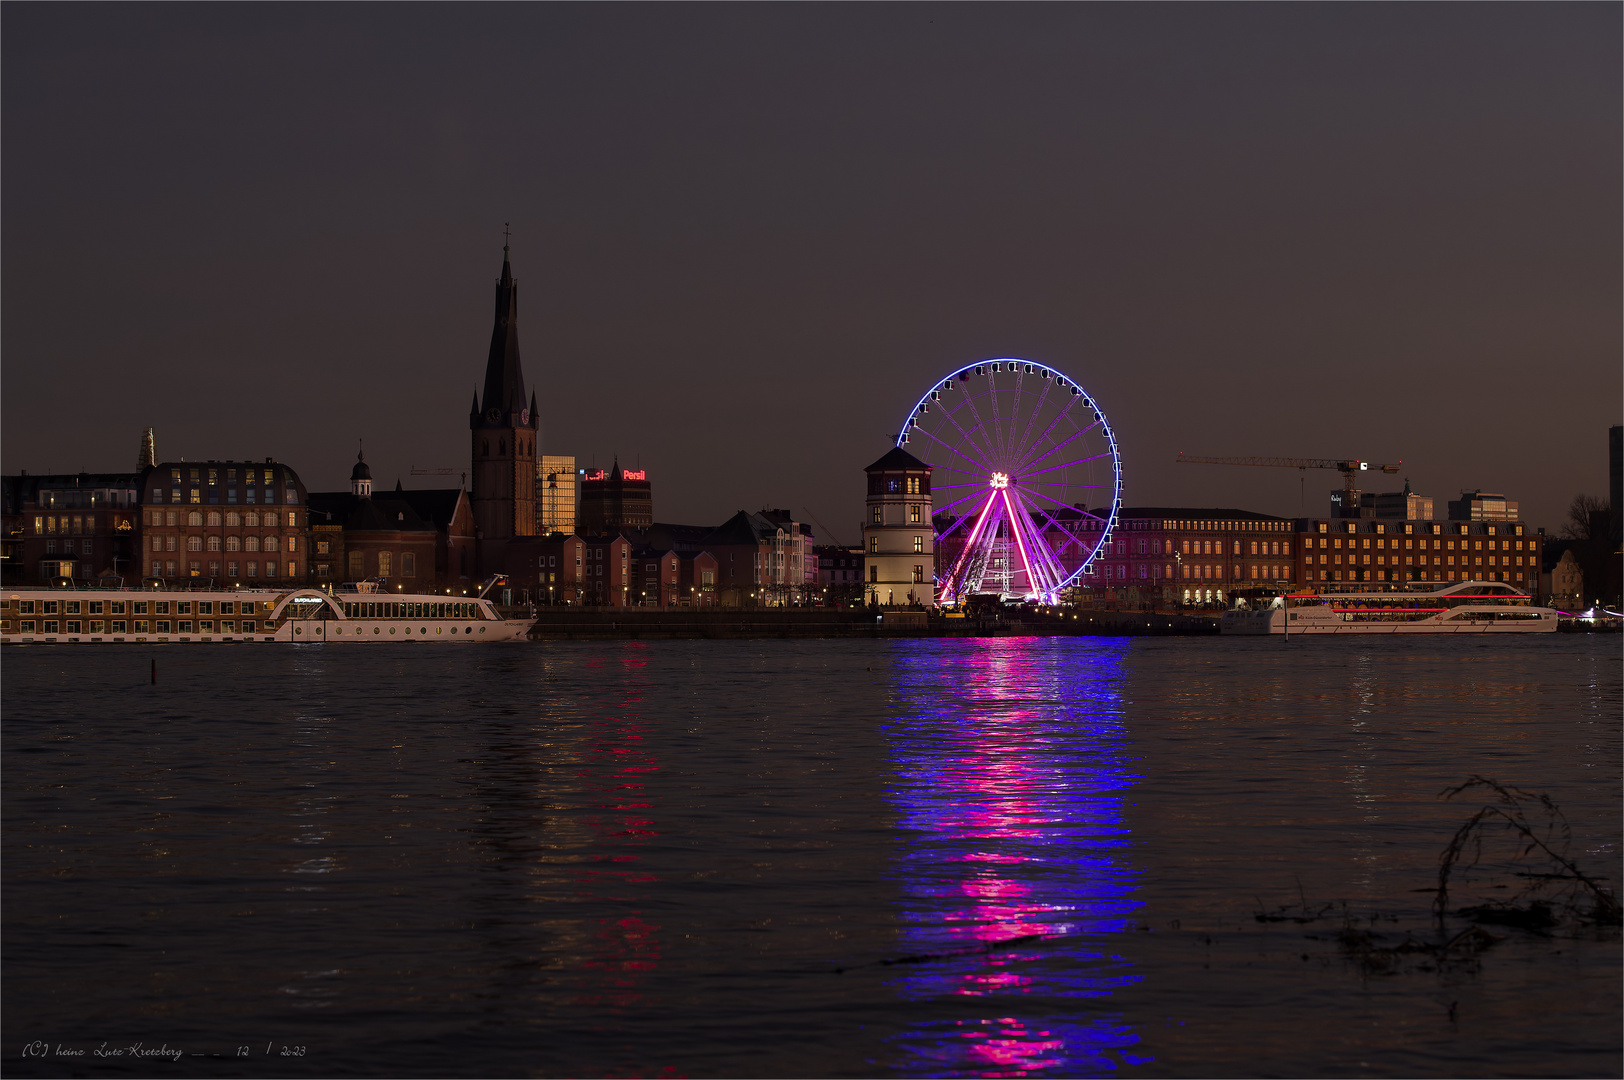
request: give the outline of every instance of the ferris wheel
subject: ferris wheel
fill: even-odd
[[[896,444],[931,466],[938,602],[950,606],[980,592],[1053,604],[1061,590],[1078,579],[1105,548],[1120,507],[1121,465],[1115,438],[1099,405],[1077,383],[1044,364],[1000,357],[959,370],[933,386],[912,409]]]

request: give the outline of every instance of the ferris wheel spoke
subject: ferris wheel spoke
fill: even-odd
[[[1020,462],[1019,470],[1028,470],[1052,457],[1083,436],[1100,426],[1101,422],[1097,420],[1078,429],[1065,439],[1053,444],[1050,448],[1039,453],[1039,447],[1033,447],[1031,452]],[[1049,438],[1049,433],[1045,432],[1045,438]],[[1043,440],[1039,439],[1040,447]]]
[[[1050,438],[1054,430],[1068,415],[1070,410],[1083,397],[1080,393],[1069,398],[1047,425],[1032,446],[1031,450],[1023,454],[1017,466],[1017,470],[1028,467],[1044,459],[1041,457],[1034,459],[1030,456],[1043,444],[1045,440]]]
[[[1039,393],[1037,402],[1029,414],[1027,420],[1023,422],[1020,441],[1016,444],[1013,457],[1017,461],[1023,459],[1032,429],[1032,421],[1043,415],[1043,410],[1049,390],[1055,380],[1046,378]]]
[[[1012,479],[1023,481],[1032,477],[1101,459],[1110,456],[1108,451],[1098,454],[1064,463],[1044,469],[1016,474]],[[1074,484],[1069,486],[1082,487],[1106,487],[1101,485]]]
[[[1030,514],[1041,515],[1044,520],[1065,538],[1057,548],[1050,544],[1040,529],[1033,527],[1033,531],[1037,536],[1040,556],[1046,558],[1055,587],[1059,587],[1073,575],[1067,573],[1061,560],[1067,549],[1076,544],[1081,552],[1085,547],[1075,533],[1066,529],[1039,506],[1030,503],[1024,498],[1025,492],[1017,491],[1016,497],[1022,508]]]
[[[991,472],[992,468],[987,462],[975,457],[964,450],[947,442],[928,430],[921,428],[915,428],[911,430],[930,439],[961,459],[972,462],[987,472]],[[940,466],[936,463],[929,463],[936,467],[954,468],[950,465]],[[975,475],[972,470],[962,470],[957,470]]]
[[[943,414],[965,442],[976,447],[979,452],[982,448],[972,437],[968,431],[959,423],[958,418],[954,416],[952,411],[944,408]],[[966,388],[966,404],[971,404],[970,410],[973,416],[976,412],[969,400],[970,392]],[[990,448],[986,453],[991,456]],[[986,470],[991,471],[990,465]]]
[[[1022,489],[1023,493],[1053,503],[1069,513],[1079,513],[1086,517],[1105,523],[1107,520],[1085,509],[1062,501],[1028,486]]]
[[[954,508],[964,503],[973,499],[977,496],[978,492],[972,492],[971,494],[961,497],[950,503],[945,505],[938,510],[933,511],[933,515],[944,515]],[[980,485],[982,490],[987,490],[984,485]]]
[[[1027,535],[1030,531],[1030,520],[1022,521],[1022,515],[1016,514],[1010,501],[1008,489],[1002,489],[1006,515],[1010,523],[1010,531],[1013,536],[1025,570],[1029,591],[1046,595],[1053,591],[1045,579],[1044,569],[1037,560],[1037,545]]]
[[[979,411],[975,408],[974,394],[967,389],[965,396],[965,403],[975,421],[975,429],[983,433],[984,440],[989,424],[981,418]],[[995,448],[989,446],[988,453],[989,458],[995,456],[995,449],[1002,449],[1001,445]]]

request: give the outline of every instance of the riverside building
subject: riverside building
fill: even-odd
[[[138,565],[142,577],[159,579],[208,579],[216,584],[301,583],[306,580],[308,552],[308,518],[305,486],[292,468],[269,457],[263,463],[242,461],[164,462],[146,471],[142,484],[136,526],[139,530]]]
[[[867,577],[864,584],[867,603],[878,605],[935,605],[934,529],[932,520],[931,467],[897,446],[866,468],[868,486],[863,541]]]

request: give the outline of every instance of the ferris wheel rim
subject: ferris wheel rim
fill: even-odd
[[[932,382],[910,410],[894,444],[905,451],[914,432],[923,433],[944,447],[964,464],[931,462],[927,454],[919,455],[931,468],[962,475],[970,483],[932,486],[932,528],[940,539],[957,529],[973,516],[983,520],[995,509],[992,495],[983,504],[975,489],[980,487],[992,466],[978,458],[993,455],[969,437],[972,431],[985,433],[990,425],[975,410],[972,398],[966,398],[976,423],[961,427],[948,408],[941,410],[962,436],[958,445],[920,427],[918,418],[929,413],[932,400],[942,403],[941,392],[953,390],[977,375],[994,376],[1002,373],[998,368],[988,371],[988,366],[1009,364],[1017,376],[1042,373],[1045,380],[1070,391],[1073,401],[1060,410],[1028,452],[1031,425],[1023,425],[1021,448],[1015,451],[1017,468],[1041,465],[1061,449],[1097,428],[1105,441],[1107,449],[1090,457],[1017,474],[1012,467],[1001,495],[1012,533],[1021,550],[1029,596],[1036,595],[1053,599],[1060,590],[1074,585],[1106,552],[1107,543],[1115,530],[1121,509],[1122,470],[1120,450],[1103,408],[1081,383],[1052,365],[1020,357],[1000,356],[964,364]],[[1082,543],[1073,531],[1059,549],[1051,550],[1042,540],[1041,530],[1032,537],[1055,571],[1060,570],[1059,557],[1075,542],[1085,554],[1074,570],[1040,588],[1035,580],[1039,576],[1024,547],[1023,528],[1016,526],[1010,495],[1022,510],[1028,529],[1037,514],[1064,533],[1052,511],[1041,507],[1035,499],[1043,499],[1063,509],[1100,523],[1100,529],[1092,545]],[[1017,487],[1018,480],[1109,458],[1111,472],[1109,484],[1051,481]],[[1066,503],[1040,490],[1044,485],[1063,490],[1111,491],[1109,508],[1103,516],[1082,506]],[[1043,443],[1075,404],[1081,403],[1094,414],[1094,423],[1077,428],[1066,440],[1043,450]],[[967,502],[974,504],[945,530],[937,530],[935,522],[942,512]],[[981,392],[993,405],[993,435],[1001,441],[1003,419],[996,414],[998,386]],[[934,506],[936,490],[966,490],[970,492],[939,510]],[[932,576],[943,586],[963,567],[956,565],[953,572],[945,575],[938,569]],[[959,559],[961,565],[982,525],[978,522]],[[1016,406],[1023,404],[1022,395],[1034,392],[1021,389],[1019,378],[1014,389]],[[1018,408],[1009,418],[1012,440]],[[1047,385],[1038,397],[1039,410],[1048,393]],[[976,453],[966,453],[965,444]]]

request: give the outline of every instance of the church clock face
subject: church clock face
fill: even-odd
[[[486,420],[493,423],[500,419],[500,410],[493,408],[486,411]]]
[[[521,426],[526,426],[529,424],[530,416],[528,409],[526,409],[521,411]]]

